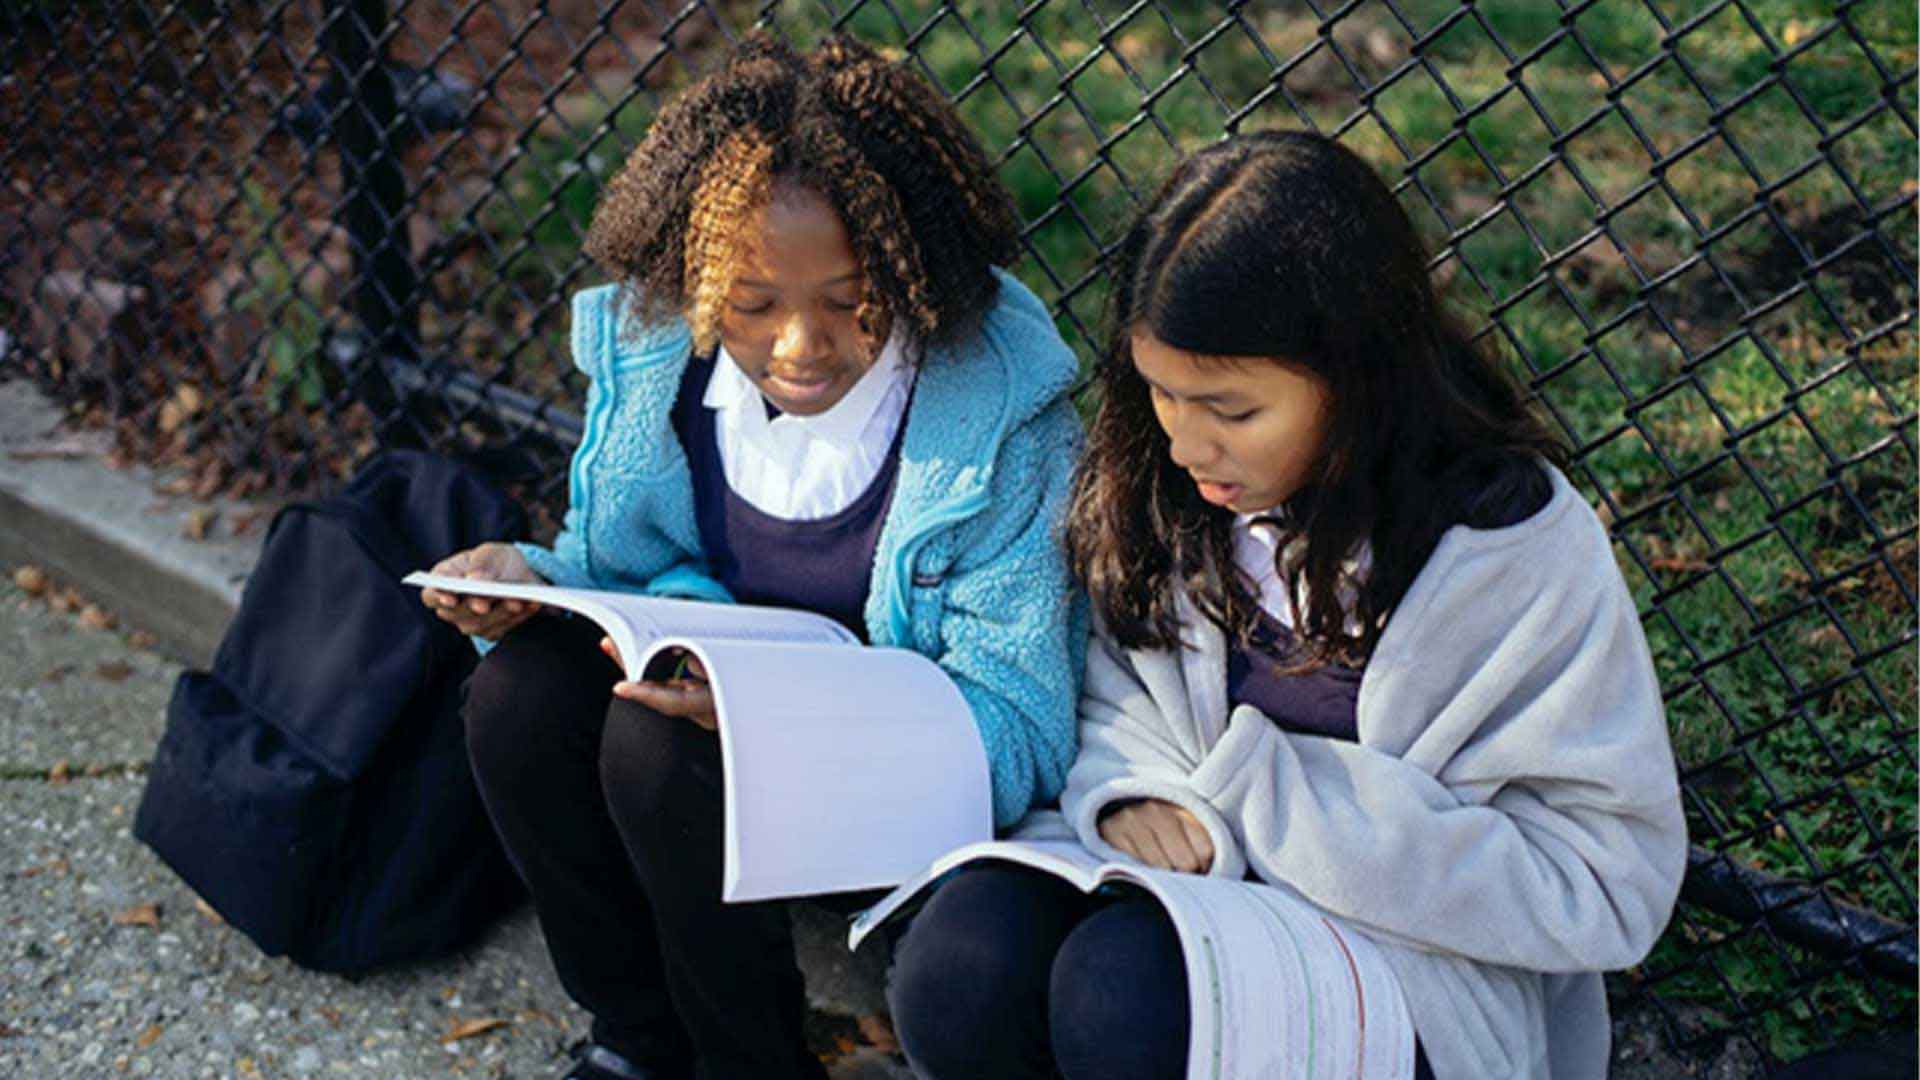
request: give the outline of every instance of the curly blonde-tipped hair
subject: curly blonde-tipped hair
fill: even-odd
[[[769,168],[773,148],[743,133],[730,137],[704,169],[699,185],[695,188],[686,226],[683,281],[688,300],[687,311],[696,347],[710,350],[717,340],[719,310],[736,277],[745,250],[738,225],[766,204],[770,186]]]
[[[857,319],[870,337],[894,325],[914,344],[949,341],[970,331],[998,294],[993,268],[1011,263],[1019,248],[1014,208],[981,149],[938,92],[909,70],[847,36],[832,36],[804,57],[764,33],[744,41],[720,68],[669,103],[602,196],[587,237],[586,251],[627,286],[627,301],[645,323],[684,315],[701,350],[711,348],[718,335],[719,311],[752,242],[742,234],[769,200],[776,182],[793,182],[825,196],[842,219],[865,278]]]

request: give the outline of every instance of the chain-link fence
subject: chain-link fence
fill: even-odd
[[[1681,912],[1652,958],[1612,983],[1621,1039],[1656,1039],[1687,1062],[1764,1066],[1915,1021],[1915,13],[1910,3],[1815,0],[1348,0],[1261,4],[1031,0],[1023,6],[902,0],[677,6],[600,0],[0,1],[0,313],[6,368],[55,389],[81,422],[114,426],[121,455],[172,466],[181,491],[277,496],[327,486],[378,445],[423,444],[482,460],[548,513],[558,508],[583,387],[566,354],[566,296],[597,278],[578,250],[596,194],[664,100],[756,22],[803,43],[841,27],[906,58],[953,98],[995,158],[1025,220],[1019,275],[1051,302],[1063,332],[1085,354],[1104,295],[1102,256],[1178,154],[1234,130],[1303,125],[1338,135],[1388,174],[1435,250],[1434,275],[1525,373],[1579,456],[1572,475],[1607,518],[1662,674],[1696,848]]]

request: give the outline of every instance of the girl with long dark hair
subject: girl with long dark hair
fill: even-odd
[[[1637,963],[1667,923],[1685,864],[1685,832],[1658,686],[1636,613],[1599,520],[1557,467],[1564,452],[1517,387],[1441,308],[1410,220],[1370,167],[1333,141],[1306,133],[1273,132],[1231,138],[1185,160],[1122,242],[1113,264],[1113,335],[1097,370],[1100,399],[1069,517],[1068,551],[1097,616],[1080,709],[1081,750],[1061,800],[1067,825],[1097,854],[1274,888],[1379,950],[1399,989],[1405,1053],[1369,1060],[1367,1075],[1604,1077],[1610,1036],[1600,972]],[[905,1052],[924,1076],[1176,1077],[1188,1061],[1189,989],[1179,941],[1165,913],[1141,892],[1087,897],[1046,875],[992,863],[961,873],[935,893],[902,942],[891,995]],[[1266,938],[1227,942],[1228,949],[1274,949]]]

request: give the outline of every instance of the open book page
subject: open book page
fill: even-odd
[[[1187,972],[1191,1019],[1188,1080],[1286,1077],[1307,1080],[1405,1080],[1413,1075],[1413,1028],[1393,973],[1376,945],[1289,891],[1262,884],[1166,871],[1135,864],[1105,863],[1073,841],[1051,840],[984,842],[948,853],[857,917],[848,938],[850,949],[927,890],[930,884],[961,865],[985,859],[1008,860],[1051,873],[1089,893],[1108,882],[1126,882],[1148,891],[1168,912],[1181,941]]]
[[[810,642],[832,645],[859,645],[856,636],[832,619],[811,612],[738,604],[710,603],[611,591],[499,582],[414,572],[401,579],[405,584],[463,594],[529,601],[576,612],[592,620],[613,639],[627,665],[628,678],[637,678],[643,667],[635,661],[656,642],[667,635],[766,641]]]
[[[945,852],[992,836],[992,807],[987,758],[969,707],[949,677],[927,657],[904,649],[676,636],[655,641],[653,652],[685,647],[703,662],[713,689],[722,742],[726,845],[722,900],[735,902],[892,886]],[[641,654],[634,670],[646,671],[648,656]]]
[[[1103,864],[1099,858],[1077,843],[1070,841],[985,841],[964,846],[946,853],[855,917],[850,927],[848,949],[856,950],[867,935],[894,915],[905,904],[916,899],[930,884],[957,867],[975,861],[997,859],[1023,864],[1052,874],[1070,882],[1086,893],[1098,887],[1098,876]]]
[[[1174,921],[1186,958],[1192,1019],[1187,1077],[1211,1080],[1252,1077],[1404,1079],[1413,1076],[1413,1028],[1396,979],[1376,945],[1289,892],[1262,884],[1128,866],[1112,868],[1104,877],[1135,881],[1159,899]]]

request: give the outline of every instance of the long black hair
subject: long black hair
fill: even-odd
[[[1303,365],[1324,380],[1332,396],[1326,434],[1309,482],[1286,506],[1280,570],[1305,618],[1298,670],[1333,661],[1358,663],[1370,655],[1389,616],[1448,526],[1478,519],[1515,493],[1489,491],[1500,485],[1548,486],[1536,458],[1564,461],[1564,448],[1529,406],[1523,389],[1443,310],[1427,272],[1425,251],[1401,205],[1365,161],[1330,139],[1301,131],[1238,135],[1192,155],[1178,166],[1115,252],[1107,346],[1097,368],[1099,404],[1077,479],[1067,535],[1073,566],[1111,632],[1128,647],[1174,647],[1179,641],[1174,587],[1185,585],[1201,613],[1237,641],[1251,641],[1260,609],[1233,566],[1231,513],[1200,500],[1191,478],[1172,462],[1145,383],[1133,367],[1130,338],[1143,330],[1171,347],[1206,357],[1253,357]],[[1365,548],[1371,562],[1359,580],[1347,580],[1346,565]]]

